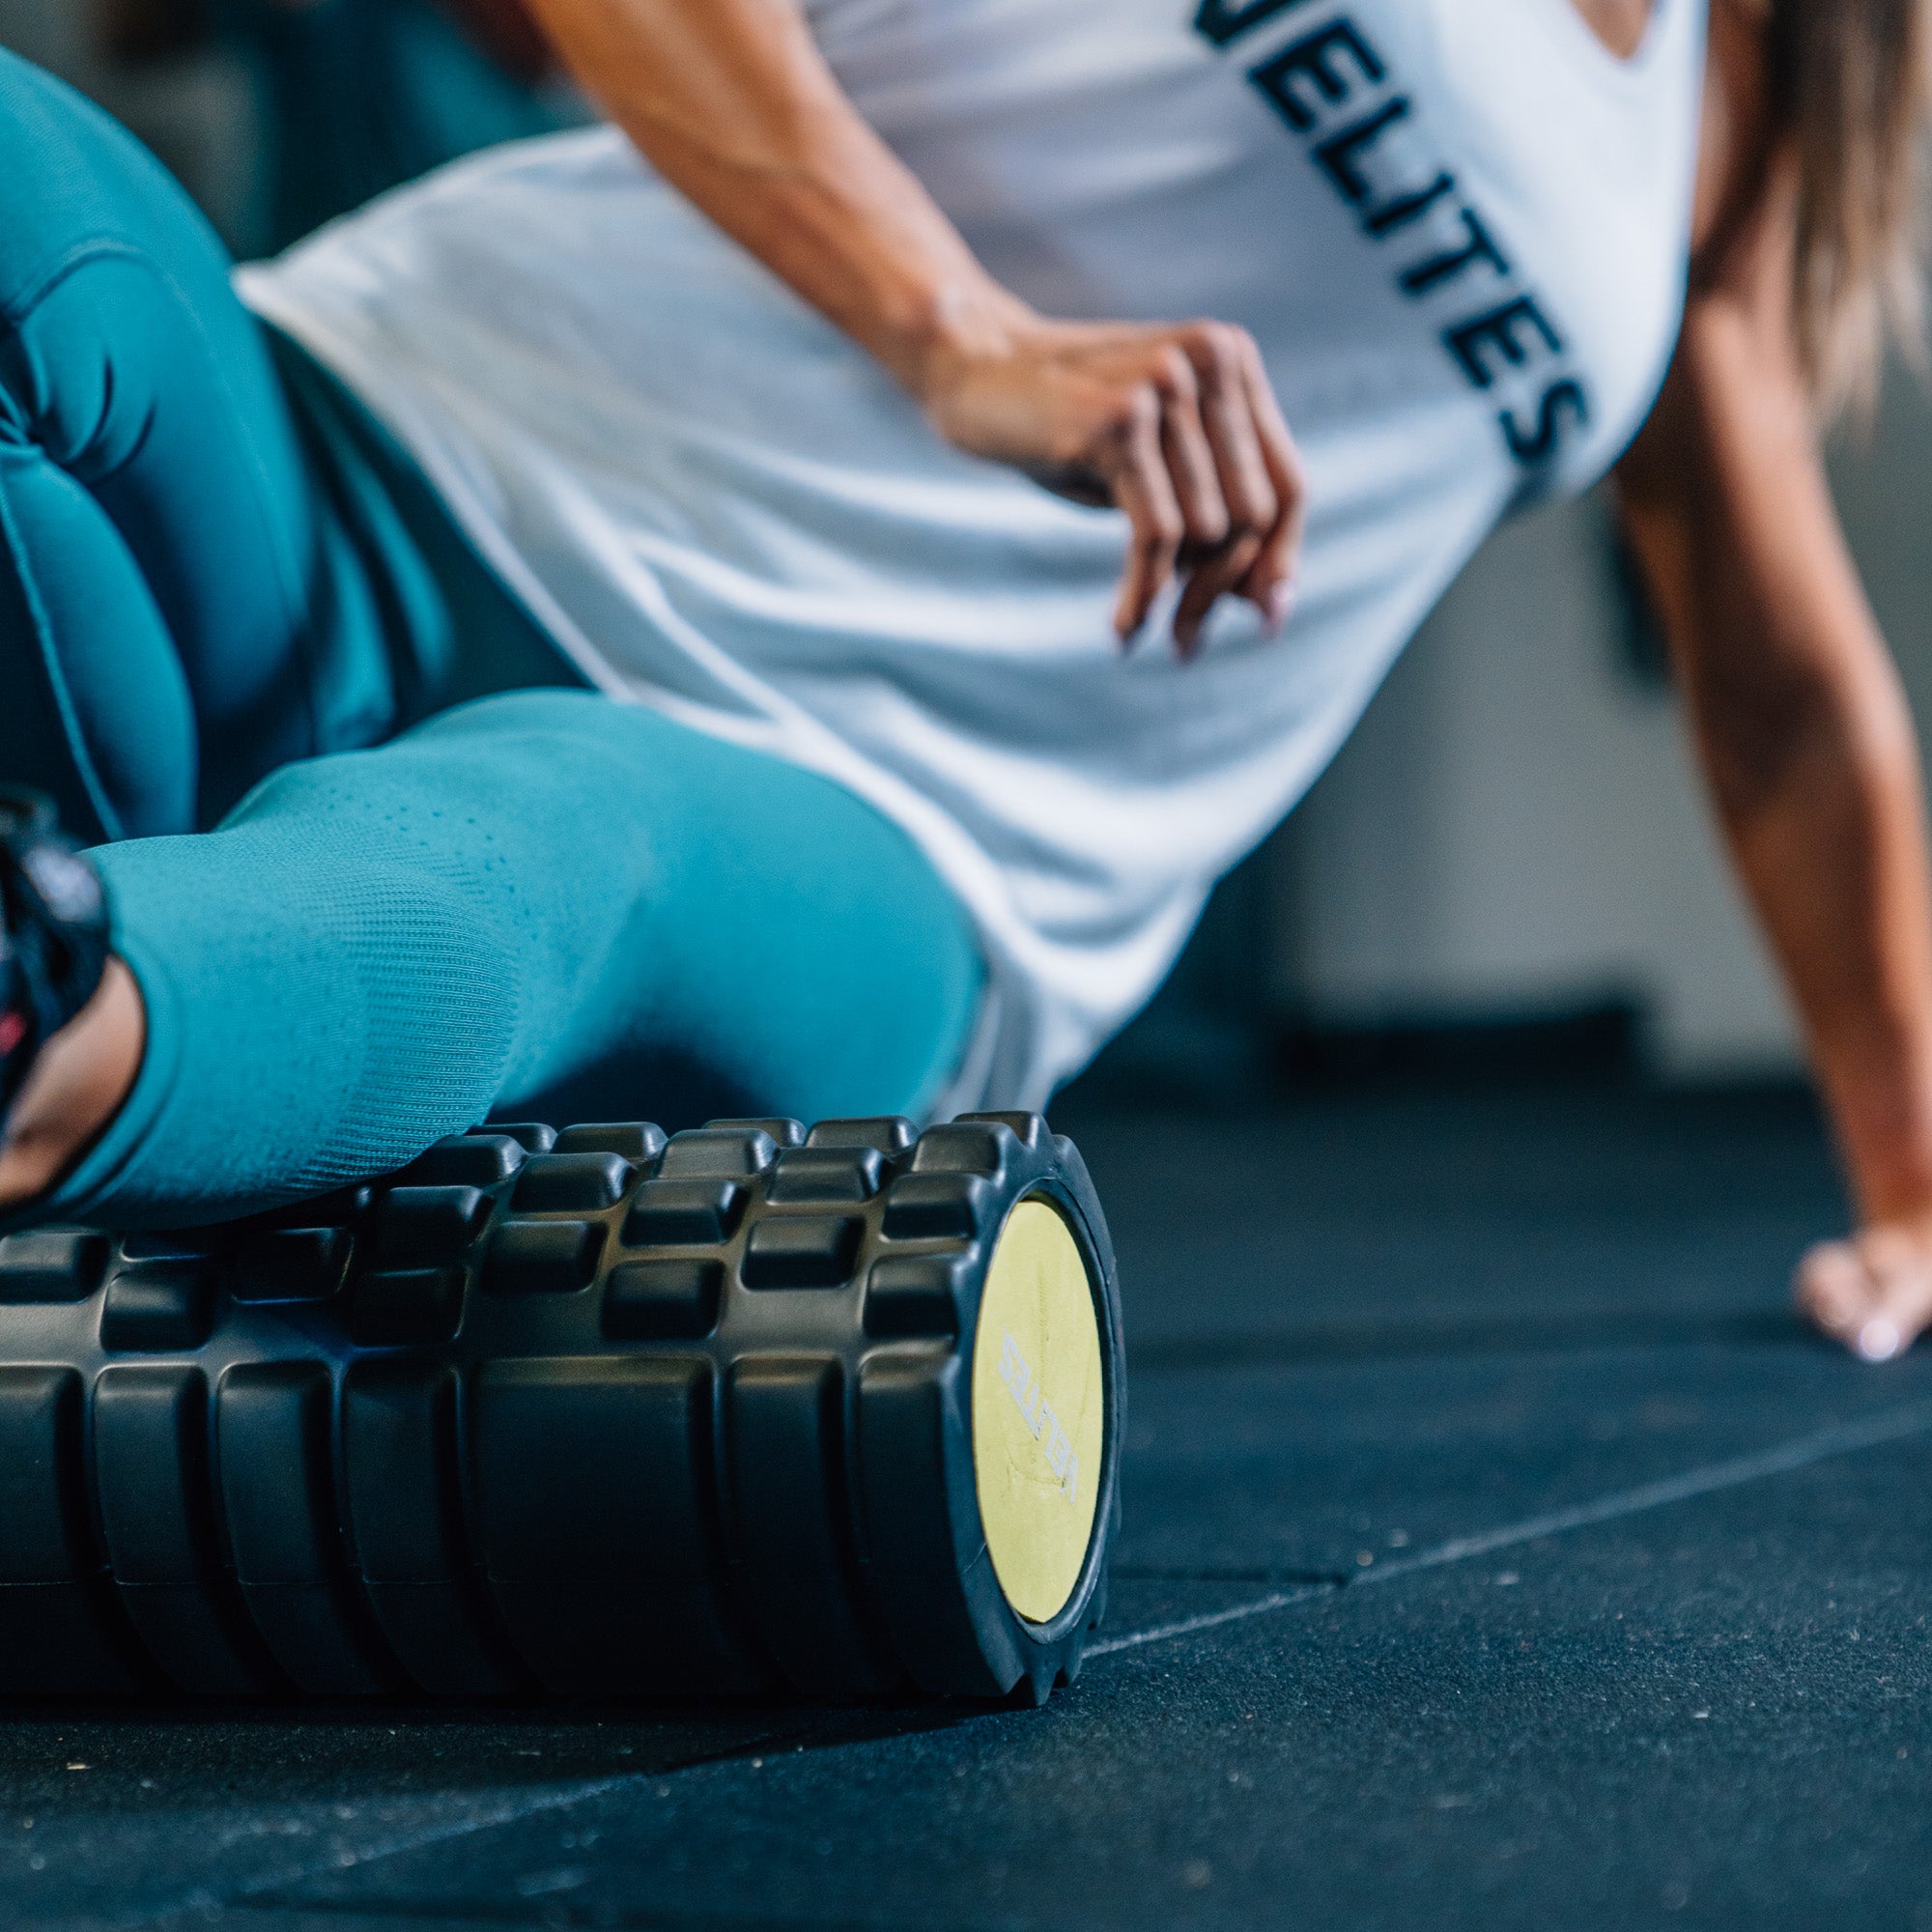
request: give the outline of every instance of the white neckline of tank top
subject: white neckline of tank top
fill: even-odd
[[[1560,0],[1552,7],[1548,0],[1527,0],[1527,11],[1546,21],[1555,38],[1568,42],[1576,57],[1595,73],[1614,84],[1634,86],[1648,78],[1659,58],[1667,18],[1687,0],[1654,0],[1639,44],[1627,56],[1616,54],[1587,22],[1574,0]]]

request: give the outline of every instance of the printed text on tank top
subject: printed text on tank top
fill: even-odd
[[[1392,286],[1403,299],[1438,313],[1441,348],[1462,380],[1495,403],[1498,434],[1530,487],[1563,450],[1565,436],[1592,422],[1591,390],[1548,302],[1526,284],[1475,202],[1431,146],[1403,80],[1361,21],[1345,6],[1284,43],[1263,50],[1259,36],[1309,9],[1316,0],[1200,0],[1194,29],[1219,52],[1251,60],[1248,76],[1375,244],[1388,252]]]

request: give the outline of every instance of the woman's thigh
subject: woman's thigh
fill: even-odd
[[[366,586],[322,507],[259,327],[230,291],[226,253],[164,169],[109,118],[30,65],[0,51],[0,668],[10,701],[0,712],[0,776],[53,790],[74,828],[108,838],[173,831],[210,822],[267,770],[332,744],[365,742],[387,728],[391,700],[379,623]]]
[[[962,1058],[977,1013],[983,972],[970,923],[927,861],[897,828],[834,781],[592,694],[528,692],[489,698],[448,713],[375,751],[310,760],[276,773],[213,835],[128,842],[98,854],[116,908],[116,940],[148,999],[149,1057],[125,1113],[52,1206],[59,1215],[142,1226],[214,1218],[380,1173],[482,1118],[655,1119],[674,1127],[713,1114],[828,1116],[921,1111],[937,1099]]]
[[[524,1015],[494,1107],[543,1120],[651,1117],[679,1126],[720,1115],[828,1117],[925,1111],[952,1079],[977,1016],[984,974],[975,934],[956,898],[905,833],[840,784],[771,755],[724,743],[648,710],[586,695],[523,693],[466,706],[411,734],[421,757],[448,760],[450,789],[469,800],[477,835],[494,801],[504,823],[489,829],[476,853],[520,874],[505,950],[527,964]]]

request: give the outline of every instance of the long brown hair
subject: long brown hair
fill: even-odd
[[[1927,99],[1927,59],[1932,50],[1932,5],[1926,0],[1759,0],[1768,36],[1774,119],[1798,171],[1794,306],[1799,349],[1820,407],[1828,412],[1874,398],[1888,337],[1915,360],[1922,360],[1923,307],[1920,217],[1920,134]]]

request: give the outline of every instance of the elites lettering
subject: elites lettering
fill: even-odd
[[[1226,0],[1202,0],[1195,23],[1197,30],[1217,46],[1225,45],[1237,37],[1294,6],[1303,4],[1303,0],[1244,0],[1244,4],[1228,5]]]
[[[1364,233],[1396,255],[1393,285],[1408,301],[1447,306],[1456,318],[1440,327],[1441,342],[1456,368],[1474,389],[1496,397],[1498,429],[1510,456],[1524,471],[1540,471],[1561,452],[1566,435],[1583,430],[1591,420],[1588,390],[1568,360],[1565,339],[1546,309],[1521,284],[1511,260],[1450,169],[1438,164],[1416,123],[1411,98],[1403,93],[1379,51],[1356,21],[1343,13],[1307,32],[1252,67],[1248,78],[1290,130],[1306,142],[1309,157],[1358,220]],[[1310,5],[1312,0],[1200,0],[1195,30],[1216,48],[1226,48],[1266,24]]]
[[[1250,79],[1264,93],[1295,132],[1307,134],[1317,127],[1323,110],[1345,106],[1361,84],[1378,84],[1386,78],[1386,69],[1351,22],[1345,18],[1316,30],[1251,71]],[[1290,0],[1290,5],[1304,5],[1306,0]]]

